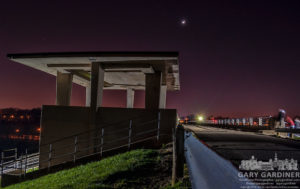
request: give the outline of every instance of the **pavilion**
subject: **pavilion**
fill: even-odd
[[[166,110],[166,103],[167,91],[175,91],[180,89],[178,54],[177,52],[69,52],[71,53],[42,53],[20,54],[7,54],[8,58],[13,61],[56,76],[56,106],[43,106],[42,111],[41,126],[40,151],[48,151],[41,146],[65,137],[93,129],[101,128],[110,123],[118,121],[128,121],[137,117],[140,119],[134,121],[137,125],[151,119],[157,118],[157,113],[160,113],[160,125],[161,129],[170,135],[177,122],[177,115],[176,110]],[[102,102],[103,90],[117,90],[127,90],[127,102],[126,108],[112,108],[102,107]],[[72,82],[86,88],[86,107],[78,107],[70,106],[70,102],[72,91]],[[145,109],[133,108],[135,90],[145,90]],[[111,126],[112,130],[118,127]],[[140,130],[146,130],[141,127]]]

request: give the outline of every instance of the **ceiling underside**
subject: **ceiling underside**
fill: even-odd
[[[156,72],[162,72],[162,84],[167,86],[168,90],[180,90],[179,77],[178,53],[127,53],[113,53],[108,53],[64,53],[52,53],[44,54],[46,53],[34,54],[13,54],[7,55],[11,60],[50,74],[56,76],[58,71],[64,73],[73,73],[73,82],[85,87],[89,85],[91,74],[91,63],[96,61],[100,63],[105,72],[104,77],[105,84],[104,89],[123,89],[132,88],[138,90],[145,90],[145,74],[148,74]]]

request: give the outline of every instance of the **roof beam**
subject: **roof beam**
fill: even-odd
[[[85,70],[90,70],[91,66],[90,64],[47,64],[47,67],[51,68],[62,69],[70,69]]]
[[[146,65],[135,63],[125,63],[127,64],[121,63],[103,63],[101,64],[105,71],[110,72],[137,72],[150,73],[154,73],[154,70],[152,66],[145,64]],[[91,64],[47,64],[47,67],[51,68],[55,68],[61,72],[67,72],[67,73],[69,72],[65,70],[90,70],[91,66]]]

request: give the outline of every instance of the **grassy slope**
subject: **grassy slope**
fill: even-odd
[[[42,188],[53,189],[59,189],[86,188],[90,189],[95,188],[107,188],[122,187],[123,184],[129,182],[134,182],[126,180],[126,177],[130,176],[130,174],[134,174],[134,171],[142,168],[149,167],[153,166],[157,161],[157,152],[153,150],[134,150],[126,153],[107,158],[97,162],[90,163],[86,165],[77,167],[67,170],[62,171],[52,174],[47,175],[37,179],[6,187],[8,189],[16,188],[21,189],[38,189]]]

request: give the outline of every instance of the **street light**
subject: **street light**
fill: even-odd
[[[198,121],[203,121],[204,117],[203,119],[203,116],[198,116]]]

